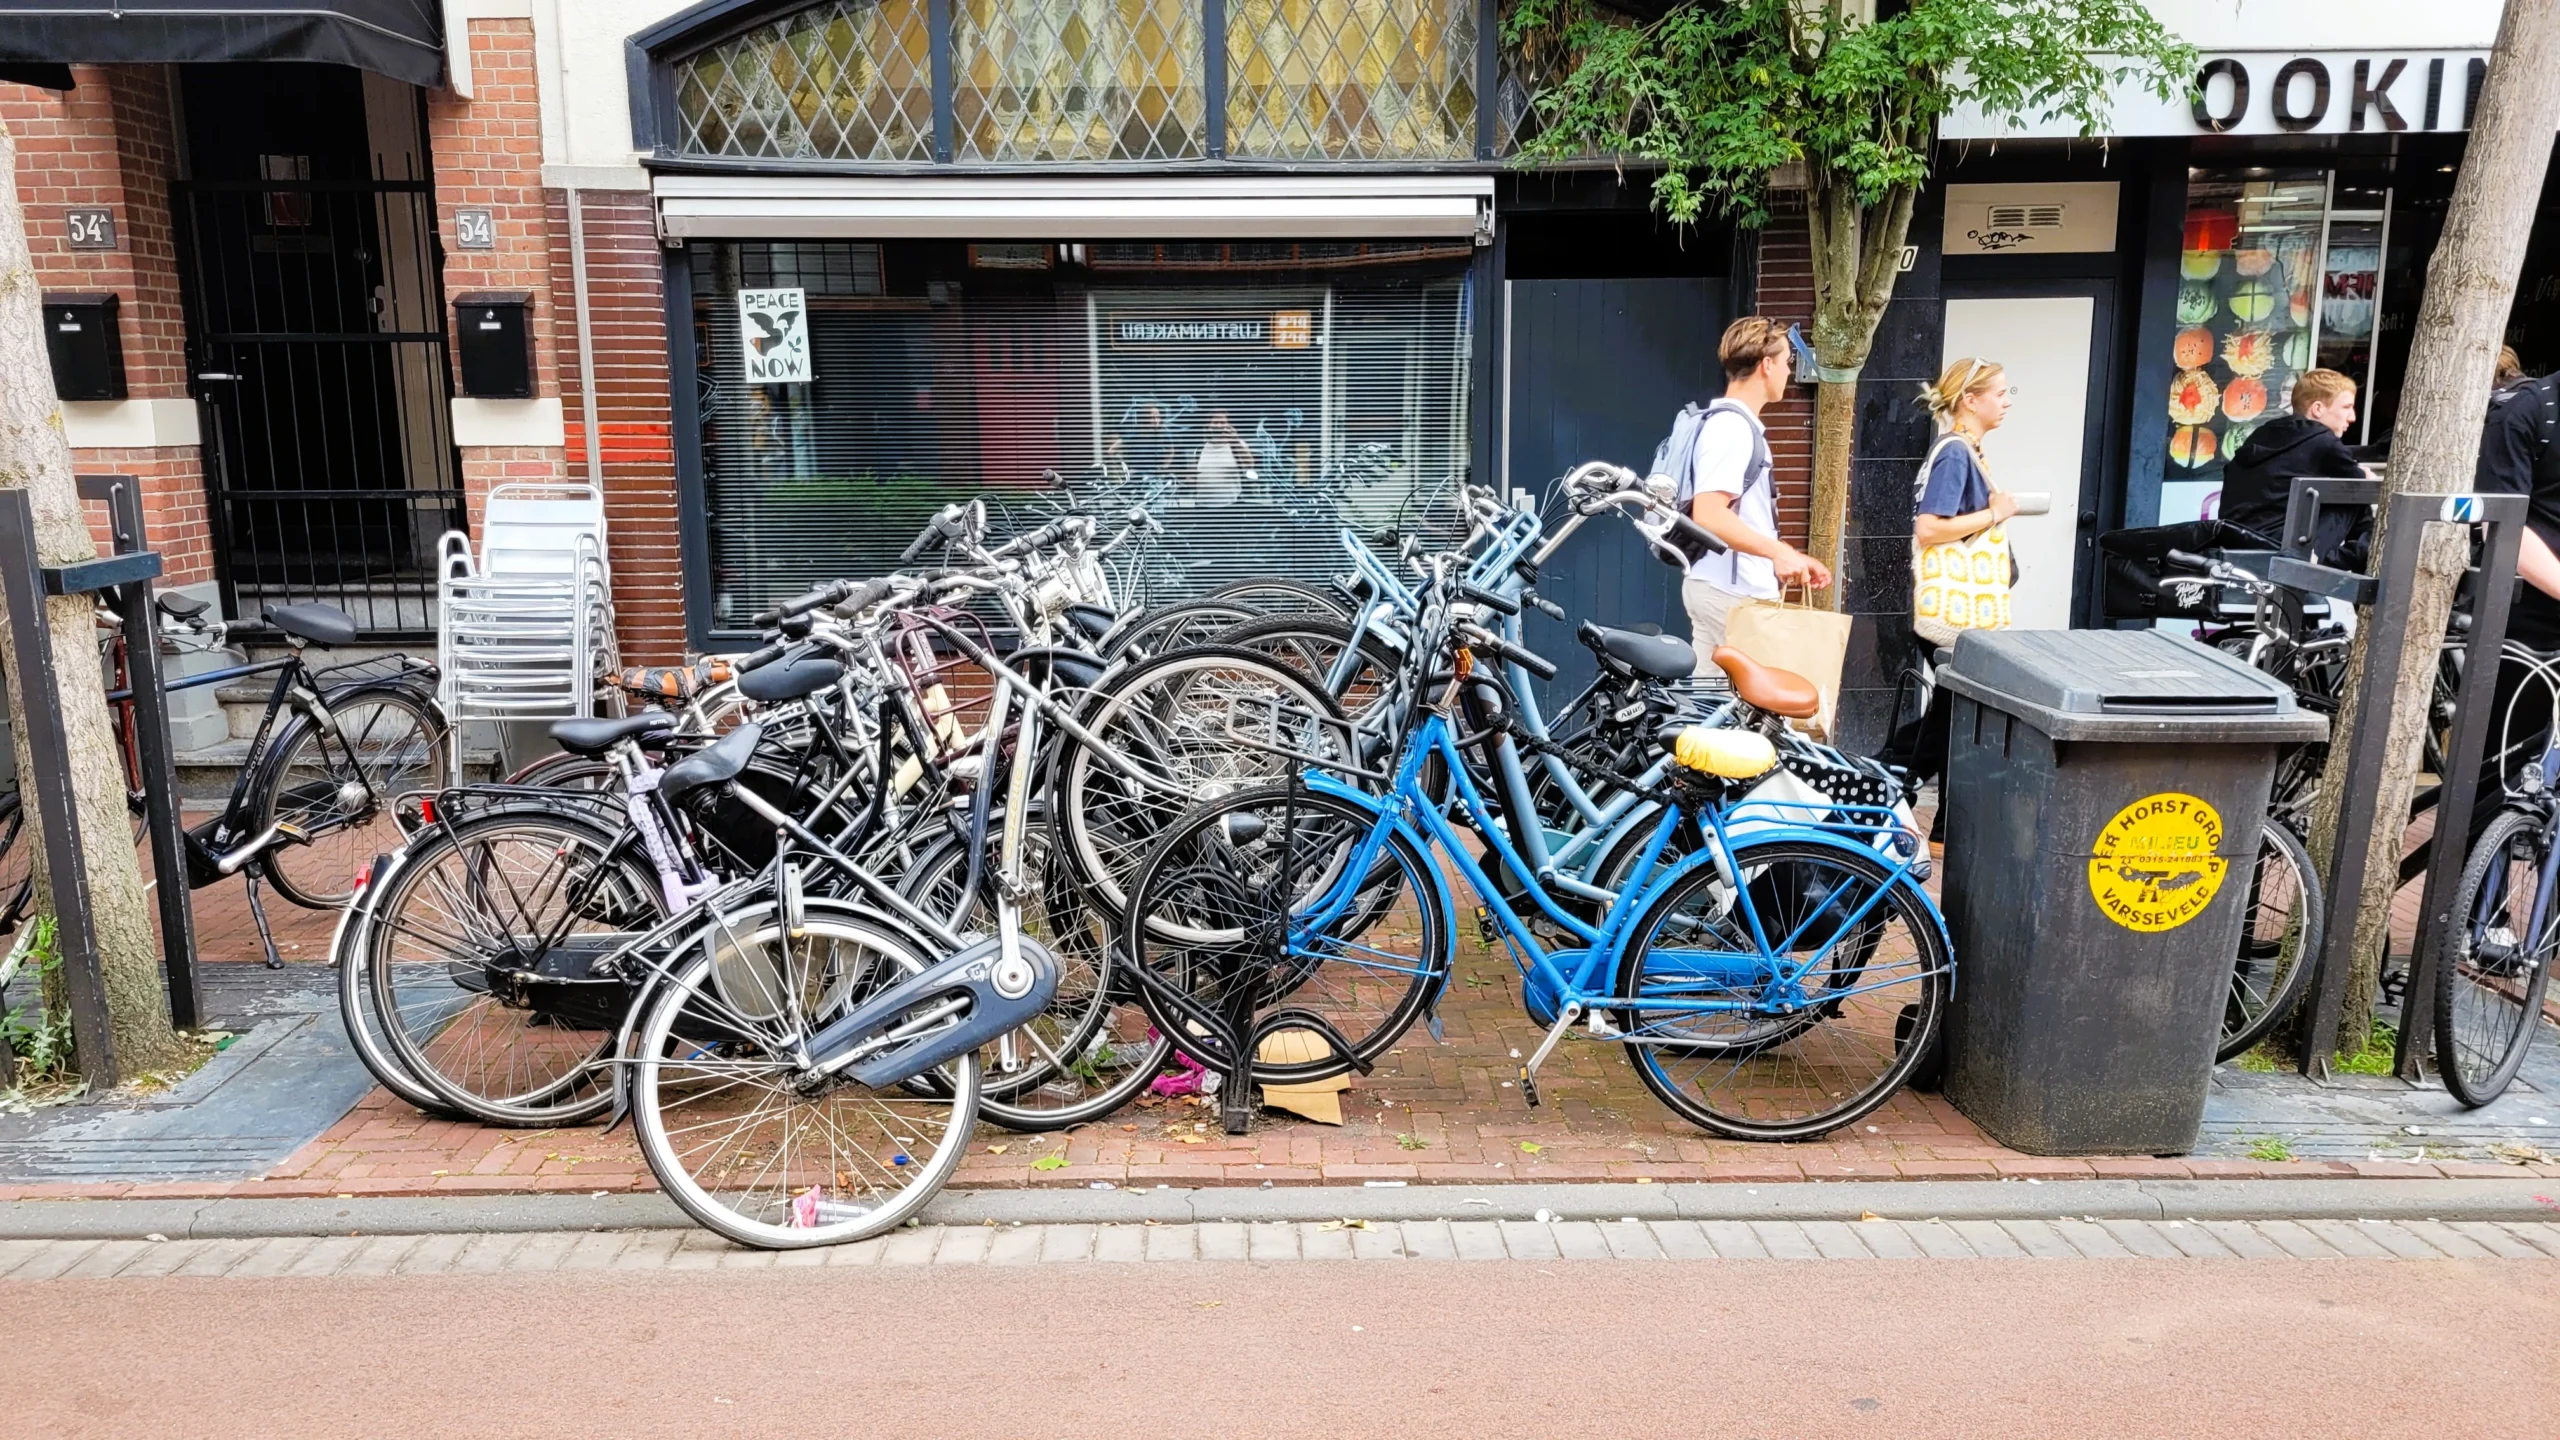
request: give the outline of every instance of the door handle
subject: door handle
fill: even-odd
[[[2083,511],[2078,518],[2078,525],[2082,528],[2092,528],[2098,523],[2098,516],[2096,512],[2090,511]]]
[[[206,372],[198,374],[195,378],[200,381],[209,382],[236,382],[246,378],[239,374],[223,372]]]

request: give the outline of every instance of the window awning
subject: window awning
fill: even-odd
[[[246,61],[296,61],[346,64],[422,86],[437,86],[444,76],[441,7],[437,0],[0,0],[0,65],[175,63]]]
[[[1487,175],[1124,177],[789,176],[661,173],[654,182],[663,233],[670,238],[786,239],[791,238],[1035,240],[1123,240],[1366,239],[1490,237],[1493,179]]]

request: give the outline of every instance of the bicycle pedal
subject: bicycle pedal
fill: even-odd
[[[1536,1083],[1529,1067],[1524,1064],[1519,1070],[1519,1085],[1530,1108],[1539,1108],[1542,1104],[1542,1099]]]
[[[1501,943],[1501,935],[1486,906],[1478,905],[1475,909],[1475,918],[1481,943],[1489,949]]]

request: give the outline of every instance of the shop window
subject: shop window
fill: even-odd
[[[718,242],[690,246],[714,626],[739,629],[746,615],[826,579],[882,573],[939,505],[983,495],[1008,525],[1029,526],[1070,507],[1106,517],[1142,504],[1166,522],[1170,539],[1123,563],[1114,578],[1123,602],[1165,603],[1248,577],[1282,575],[1321,583],[1344,568],[1338,533],[1395,526],[1454,542],[1455,488],[1467,471],[1471,332],[1465,246],[1443,254],[1356,244],[1118,248],[1085,264],[989,271],[966,243]],[[806,294],[811,379],[790,385],[749,383],[737,292],[793,284],[786,275],[860,273],[865,262],[821,253],[876,250],[878,290]]]
[[[954,151],[957,159],[993,161],[1157,160],[1197,158],[1205,152],[1204,52],[1198,0],[952,0]]]
[[[1353,160],[1470,158],[1475,154],[1477,17],[1476,0],[1229,0],[1227,146],[1238,157]]]
[[[933,94],[928,0],[832,0],[747,32],[677,64],[675,100],[685,153],[759,158],[924,162],[933,159]]]
[[[2369,427],[2388,202],[2387,190],[2341,205],[2330,171],[2194,171],[2190,179],[2175,312],[2174,373],[2167,405],[2168,447],[2160,519],[2165,523],[2218,515],[2221,472],[2259,426],[2288,409],[2294,377],[2314,367],[2338,370],[2359,384]],[[2345,436],[2351,444],[2370,438],[2362,427]]]

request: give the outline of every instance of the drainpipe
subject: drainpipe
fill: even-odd
[[[603,485],[594,352],[589,313],[589,289],[581,191],[576,188],[567,188],[566,195],[572,268],[573,311],[581,385],[582,424],[585,442],[587,482],[601,492]]]

